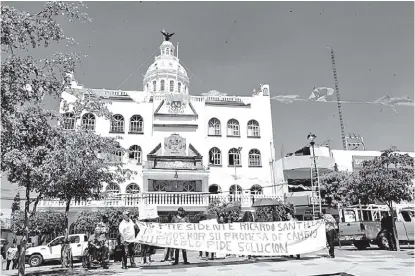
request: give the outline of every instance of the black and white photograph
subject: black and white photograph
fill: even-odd
[[[415,272],[414,78],[414,1],[1,1],[1,187],[0,192],[1,276],[31,276],[178,275],[185,276],[413,276]]]

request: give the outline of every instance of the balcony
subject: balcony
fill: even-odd
[[[230,201],[240,201],[243,208],[251,208],[255,200],[263,198],[270,198],[283,200],[284,197],[263,195],[236,195],[238,196],[223,194],[189,193],[179,193],[151,192],[153,193],[129,194],[119,194],[108,197],[102,200],[95,200],[72,202],[70,208],[72,209],[76,208],[113,207],[139,207],[141,204],[146,205],[157,205],[159,211],[170,210],[175,210],[180,207],[197,210],[205,210],[209,205],[211,203],[217,200]],[[39,202],[38,208],[65,208],[65,203],[57,199],[52,199]]]
[[[280,159],[282,163],[282,168],[284,172],[285,179],[309,179],[311,175],[312,157],[313,156],[307,155],[303,156],[291,156]],[[334,159],[330,157],[324,156],[316,156],[316,164],[320,174],[333,170],[335,163]]]

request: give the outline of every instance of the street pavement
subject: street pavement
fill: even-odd
[[[264,275],[293,276],[386,276],[394,275],[399,276],[414,276],[414,247],[403,247],[403,251],[397,252],[384,251],[375,248],[358,252],[354,247],[349,247],[336,248],[336,259],[327,258],[325,250],[301,256],[300,260],[282,257],[272,258],[259,258],[254,262],[241,258],[234,257],[211,261],[200,260],[197,252],[188,252],[188,258],[191,263],[187,265],[180,264],[175,266],[159,262],[162,258],[163,250],[158,250],[156,254],[152,256],[154,262],[150,265],[122,270],[120,263],[111,263],[109,270],[95,269],[86,270],[82,268],[80,263],[76,263],[73,272],[69,269],[61,269],[59,265],[47,266],[26,269],[28,275],[36,276],[47,275],[101,275],[122,275],[129,276],[150,275],[154,276],[172,274],[171,276],[185,276],[189,275],[212,276],[260,276]],[[18,271],[2,271],[2,275],[16,275]],[[136,258],[138,265],[141,258]]]

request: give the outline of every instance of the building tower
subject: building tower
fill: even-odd
[[[185,69],[180,63],[178,58],[175,54],[175,46],[166,38],[160,46],[160,55],[156,56],[154,62],[149,67],[143,79],[143,91],[153,93],[170,93],[189,94],[189,78]]]

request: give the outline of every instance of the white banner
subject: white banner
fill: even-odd
[[[169,224],[137,222],[140,229],[138,236],[136,242],[155,246],[200,251],[213,252],[223,254],[270,256],[304,254],[321,250],[326,247],[326,238],[325,225],[323,220],[316,220],[314,221],[295,221],[263,223],[257,222],[247,223],[213,224],[173,223]]]

